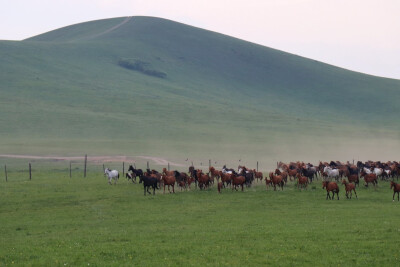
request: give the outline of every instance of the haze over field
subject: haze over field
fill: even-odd
[[[123,17],[84,23],[63,28],[21,41],[0,41],[0,85],[1,113],[0,124],[8,126],[0,128],[2,153],[54,155],[79,155],[85,153],[96,155],[148,155],[165,158],[180,163],[189,157],[203,162],[210,157],[228,162],[235,162],[242,158],[252,161],[302,160],[309,161],[337,159],[341,160],[394,159],[399,148],[400,81],[381,78],[354,72],[237,39],[164,19],[148,17]]]

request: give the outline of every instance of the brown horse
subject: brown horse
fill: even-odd
[[[214,178],[216,178],[218,183],[220,176],[219,171],[217,171],[214,167],[210,166],[209,169],[209,173],[212,180],[214,180]]]
[[[197,170],[197,176],[199,187],[200,189],[204,189],[208,187],[209,187],[210,181],[210,177],[202,172],[201,170]]]
[[[242,191],[244,191],[243,186],[246,180],[244,176],[239,176],[233,175],[232,180],[232,192],[234,188],[237,192],[237,186],[241,186]]]
[[[307,188],[308,182],[308,178],[304,176],[302,176],[299,174],[297,174],[298,182],[298,189],[300,189],[304,187],[305,188]]]
[[[165,168],[163,168],[163,170],[162,174],[169,176],[174,176],[175,175],[175,171],[169,171]]]
[[[181,189],[182,192],[182,189],[185,189],[185,192],[187,190],[187,186],[186,182],[182,180],[182,181],[179,182],[178,185]]]
[[[274,191],[276,191],[276,186],[281,187],[282,191],[283,189],[284,184],[283,177],[279,175],[274,175],[274,173],[272,172],[270,172],[269,175],[270,178],[274,187]]]
[[[221,180],[223,184],[223,186],[224,188],[226,183],[226,185],[231,184],[233,174],[223,173],[221,171],[220,176],[221,174]]]
[[[218,192],[221,193],[221,190],[223,186],[222,182],[218,182]]]
[[[289,169],[288,171],[288,175],[291,181],[295,178],[298,172],[297,169]]]
[[[263,173],[261,172],[259,172],[254,169],[253,171],[255,179],[258,180],[259,178],[261,182],[263,179]]]
[[[365,185],[367,188],[370,182],[371,183],[374,185],[375,188],[378,183],[377,177],[376,174],[372,173],[370,174],[366,174],[363,170],[363,173],[362,171],[360,177],[364,177],[364,180],[366,184]]]
[[[272,182],[271,179],[269,179],[265,178],[266,186],[266,188],[267,190]]]
[[[347,177],[350,183],[352,183],[352,182],[356,184],[354,185],[359,185],[359,179],[358,174],[352,174],[350,175],[351,174],[347,175]]]
[[[342,180],[342,184],[345,185],[346,196],[348,200],[349,196],[349,192],[350,194],[350,200],[352,197],[352,192],[353,190],[355,194],[357,199],[358,199],[355,188],[355,184],[351,183],[349,183],[345,180]]]
[[[172,187],[173,193],[175,193],[174,190],[175,183],[176,181],[175,176],[172,175],[172,176],[163,175],[162,178],[162,179],[164,183],[164,195],[165,193],[165,187],[167,184],[168,188],[168,190],[171,194],[170,187],[171,185]]]
[[[393,202],[394,200],[395,195],[397,192],[398,197],[398,201],[400,201],[399,196],[400,188],[400,184],[394,183],[396,182],[391,181],[391,188],[390,186],[391,190],[393,188],[394,193],[393,194]]]
[[[323,185],[322,189],[326,188],[327,194],[326,200],[328,198],[333,200],[334,198],[335,193],[337,194],[337,198],[339,201],[339,188],[336,182],[323,181],[322,184]],[[331,198],[330,193],[332,190],[333,194],[332,198]]]

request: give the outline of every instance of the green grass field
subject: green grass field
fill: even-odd
[[[339,202],[326,200],[320,181],[311,185],[308,190],[298,191],[291,182],[281,191],[266,190],[264,185],[260,183],[242,192],[233,192],[227,188],[219,195],[215,187],[204,191],[195,190],[162,195],[162,191],[157,191],[155,196],[143,196],[143,185],[133,184],[121,178],[116,186],[110,186],[100,172],[89,171],[87,179],[82,178],[82,173],[74,172],[73,177],[69,179],[67,171],[35,171],[32,182],[27,180],[26,172],[11,172],[7,183],[1,175],[0,188],[0,266],[9,266],[168,266],[208,265],[215,266],[253,266],[258,265],[281,266],[302,266],[306,265],[325,266],[396,266],[399,261],[399,246],[400,218],[397,211],[400,203],[392,201],[392,193],[387,182],[380,182],[378,189],[359,187],[358,199],[346,200],[342,185]]]

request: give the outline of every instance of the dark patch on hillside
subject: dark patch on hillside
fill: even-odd
[[[137,71],[147,75],[156,77],[161,78],[166,78],[167,74],[164,72],[156,70],[152,68],[150,63],[146,62],[136,59],[121,59],[118,61],[118,65],[124,68],[131,70]]]

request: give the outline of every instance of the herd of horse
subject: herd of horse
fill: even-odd
[[[250,188],[255,181],[261,181],[265,180],[266,188],[273,187],[275,192],[280,187],[282,191],[288,180],[292,181],[295,180],[298,189],[307,189],[307,186],[316,179],[322,179],[322,188],[327,190],[326,199],[334,199],[335,193],[339,200],[339,188],[338,183],[340,180],[345,189],[346,197],[351,199],[353,191],[357,199],[356,187],[360,185],[360,180],[364,179],[364,184],[367,188],[371,184],[376,187],[379,179],[383,180],[387,180],[391,179],[391,189],[393,189],[393,202],[396,192],[399,201],[400,184],[395,183],[394,179],[399,177],[400,173],[400,163],[393,161],[383,163],[379,161],[356,162],[357,164],[344,163],[337,161],[321,162],[317,165],[301,162],[292,162],[288,163],[278,162],[275,171],[269,172],[267,177],[264,177],[262,172],[242,166],[238,166],[237,170],[223,166],[220,171],[211,166],[209,167],[208,172],[203,172],[203,170],[190,166],[187,172],[180,172],[176,170],[171,171],[164,168],[160,171],[147,169],[145,172],[141,169],[137,169],[130,165],[125,177],[135,183],[139,177],[139,183],[143,183],[144,189],[144,196],[147,193],[151,194],[150,189],[155,195],[155,190],[163,188],[164,193],[167,186],[169,193],[175,193],[175,184],[183,190],[191,189],[193,182],[196,188],[203,190],[210,188],[216,181],[219,194],[225,188],[230,186],[233,192],[239,188],[243,191],[245,186]],[[114,178],[114,185],[119,177],[118,171],[106,168],[105,173],[108,177],[110,185]]]

